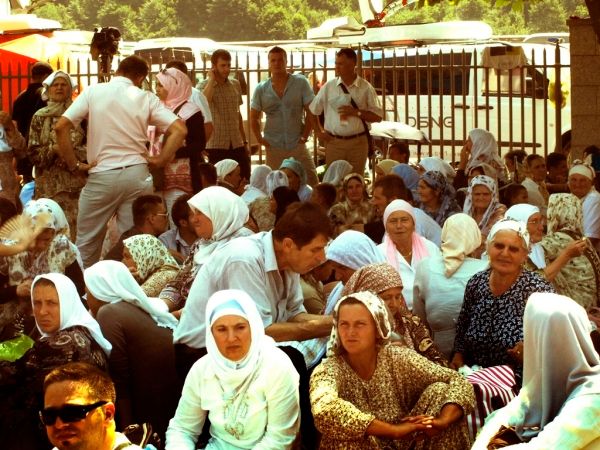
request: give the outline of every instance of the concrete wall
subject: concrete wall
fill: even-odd
[[[592,144],[600,146],[600,45],[592,27],[591,19],[570,18],[567,22],[570,29],[571,77],[571,99],[572,121],[571,154],[572,159],[582,158],[583,149]]]

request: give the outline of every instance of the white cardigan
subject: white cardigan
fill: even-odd
[[[299,427],[299,376],[290,360],[284,352],[277,348],[261,356],[261,367],[256,378],[248,389],[248,412],[244,421],[243,433],[238,440],[224,429],[224,404],[220,384],[211,367],[211,360],[206,356],[195,362],[187,376],[181,397],[174,418],[170,421],[166,436],[166,450],[194,450],[207,416],[211,422],[210,430],[211,438],[206,449],[211,450],[229,449],[280,450],[291,448]]]

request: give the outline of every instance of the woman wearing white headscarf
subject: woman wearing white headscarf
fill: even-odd
[[[423,169],[423,173],[431,171],[437,171],[443,174],[448,182],[449,182],[451,185],[456,175],[456,172],[449,162],[441,158],[432,156],[423,158],[419,162],[419,166]]]
[[[450,358],[452,353],[456,331],[456,322],[462,306],[466,284],[473,275],[487,268],[488,262],[471,257],[472,253],[481,246],[481,234],[476,222],[469,215],[458,213],[447,219],[442,230],[442,237],[441,254],[431,256],[424,259],[417,265],[414,282],[413,313],[422,318],[429,326],[432,332],[433,341],[446,357]]]
[[[176,399],[180,391],[180,386],[175,368],[175,362],[172,331],[177,326],[178,320],[168,312],[167,307],[159,298],[148,298],[125,265],[119,261],[103,260],[86,269],[84,273],[88,303],[91,313],[96,317],[104,335],[111,343],[113,347],[109,360],[109,369],[117,391],[118,427],[122,428],[133,423],[149,422],[162,437],[176,408]],[[161,374],[158,378],[150,374]]]
[[[344,160],[336,160],[329,165],[323,177],[323,183],[328,183],[333,185],[337,188],[341,187],[342,182],[345,177],[352,172],[353,168],[351,164]]]
[[[506,219],[496,223],[488,235],[487,246],[490,268],[474,275],[467,283],[462,307],[457,322],[452,363],[457,369],[465,364],[486,367],[510,365],[518,374],[522,365],[523,313],[528,296],[534,292],[554,292],[554,288],[537,273],[523,269],[529,250],[529,234],[524,223]]]
[[[238,162],[232,159],[223,159],[215,164],[215,168],[217,173],[217,179],[218,185],[226,188],[239,195],[243,192],[244,185],[241,174],[241,168]]]
[[[2,396],[0,403],[0,431],[3,435],[2,448],[11,449],[19,448],[28,449],[47,448],[47,440],[40,433],[38,411],[43,408],[43,384],[45,376],[55,368],[71,362],[85,362],[104,370],[108,367],[107,362],[112,346],[104,337],[98,324],[85,308],[72,281],[66,276],[56,273],[48,273],[35,277],[31,289],[31,302],[37,330],[41,336],[24,355],[13,363],[1,362],[0,367],[0,381]]]
[[[423,258],[440,254],[440,249],[432,242],[416,233],[415,228],[416,221],[413,207],[407,202],[403,200],[394,200],[385,208],[383,219],[386,230],[383,241],[378,247],[385,256],[388,263],[396,269],[402,278],[403,288],[402,292],[410,311],[413,307],[413,289],[416,266]]]
[[[76,236],[77,226],[78,201],[80,192],[86,182],[86,172],[78,170],[72,172],[68,170],[56,152],[57,144],[56,134],[54,130],[56,123],[72,102],[72,92],[77,85],[73,82],[68,74],[62,71],[55,71],[43,81],[44,90],[42,96],[49,101],[47,106],[37,111],[32,118],[29,131],[27,156],[35,168],[35,199],[50,198],[60,203],[67,216],[71,232],[70,238],[74,241]],[[77,159],[82,162],[86,161],[85,132],[79,124],[70,133],[71,140]]]
[[[498,221],[502,219],[506,211],[506,207],[499,202],[499,198],[497,182],[493,179],[485,175],[478,175],[471,179],[463,208],[463,212],[473,217],[478,224],[484,241],[493,225]],[[480,256],[481,252],[476,255]],[[483,251],[483,247],[479,250]]]
[[[511,206],[506,212],[505,218],[511,219],[524,223],[527,227],[530,237],[530,250],[528,259],[525,268],[533,271],[537,271],[544,276],[547,280],[552,282],[561,270],[571,259],[582,255],[586,249],[586,243],[583,239],[570,242],[558,255],[553,261],[549,262],[546,261],[544,249],[541,243],[544,236],[545,221],[538,207],[527,203],[522,203]]]
[[[591,450],[600,448],[600,428],[597,421],[600,416],[600,359],[590,338],[590,324],[585,310],[569,298],[554,294],[535,293],[529,298],[524,315],[524,368],[523,387],[518,395],[508,405],[489,416],[474,445],[475,450],[499,448],[493,438],[502,426],[509,428],[503,435],[514,448],[535,449],[574,449]]]
[[[481,129],[474,129],[469,132],[469,136],[465,147],[468,147],[470,155],[465,171],[468,173],[471,168],[476,166],[481,163],[486,163],[492,166],[497,172],[499,182],[506,183],[506,167],[499,155],[497,142],[495,136],[488,131]]]
[[[267,177],[273,171],[268,165],[258,165],[253,168],[250,178],[249,183],[245,188],[245,190],[241,197],[249,206],[255,199],[260,198],[268,197],[267,192]]]
[[[299,426],[299,406],[298,387],[299,377],[288,357],[276,347],[274,341],[264,334],[264,326],[253,300],[244,292],[237,290],[216,291],[208,301],[206,315],[206,332],[207,354],[195,363],[187,376],[179,404],[167,431],[166,450],[193,450],[207,418],[210,420],[210,438],[206,450],[229,449],[278,450],[291,448]]]
[[[342,298],[335,308],[328,357],[312,373],[310,385],[310,397],[316,426],[323,433],[320,449],[330,450],[401,449],[437,449],[456,450],[470,448],[470,440],[463,416],[469,413],[475,402],[472,388],[464,378],[454,371],[435,364],[411,349],[390,344],[391,325],[386,307],[381,299],[370,292],[357,292]]]
[[[226,243],[238,237],[253,234],[250,230],[244,227],[249,218],[249,211],[244,201],[226,188],[218,186],[212,186],[204,189],[190,199],[188,203],[195,214],[192,223],[199,238],[193,245],[187,258],[175,279],[162,290],[159,297],[167,303],[170,311],[179,311],[184,306],[192,283],[199,269],[213,253]]]

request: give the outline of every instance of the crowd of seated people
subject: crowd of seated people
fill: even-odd
[[[70,100],[72,81],[64,72],[53,72],[43,83],[48,103],[32,115],[26,158],[39,169],[34,198],[23,206],[13,197],[0,199],[0,259],[0,447],[10,450],[48,450],[52,447],[38,419],[39,409],[53,444],[57,427],[85,420],[95,412],[44,406],[44,377],[68,363],[87,363],[112,377],[116,398],[95,407],[116,404],[115,429],[149,422],[167,449],[462,449],[495,447],[502,439],[536,448],[597,448],[600,429],[592,424],[600,403],[600,359],[598,352],[600,313],[600,196],[594,186],[597,174],[589,163],[569,161],[563,154],[529,154],[513,151],[502,160],[494,134],[482,129],[471,130],[456,167],[437,157],[427,157],[412,166],[408,145],[395,141],[370,173],[357,173],[345,159],[331,162],[321,182],[314,183],[302,161],[292,156],[279,158],[276,166],[254,165],[249,176],[238,156],[204,163],[205,129],[221,140],[225,134],[219,95],[236,97],[236,84],[212,78],[206,92],[215,127],[206,127],[205,115],[187,75],[173,64],[158,75],[156,110],[187,125],[189,135],[177,150],[169,139],[174,130],[159,128],[151,152],[172,152],[170,161],[146,160],[152,165],[163,166],[163,184],[150,193],[144,188],[128,205],[129,222],[98,262],[82,257],[77,200],[94,174],[95,162],[86,160],[85,124],[75,123],[67,141],[52,128],[82,102]],[[482,408],[486,395],[472,376],[500,367],[511,374],[510,402],[492,398],[491,408]],[[75,173],[69,160],[55,146],[72,150],[79,158]],[[481,432],[477,438],[470,424],[477,419]],[[24,143],[13,136],[15,148]]]

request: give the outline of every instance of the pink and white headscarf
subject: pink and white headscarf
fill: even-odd
[[[167,98],[163,101],[166,107],[173,111],[178,107],[183,104],[177,114],[184,121],[188,119],[201,109],[197,106],[189,101],[192,91],[192,84],[188,76],[179,70],[174,68],[168,68],[159,72],[156,76],[160,83],[168,93]]]
[[[412,218],[414,224],[416,224],[414,209],[409,203],[404,200],[398,199],[391,202],[384,211],[383,222],[385,226],[391,214],[398,211],[403,211],[409,214]],[[412,262],[417,263],[422,259],[430,255],[429,254],[424,239],[413,230],[412,239],[412,247],[413,257]],[[396,247],[386,230],[383,241],[386,252],[386,258],[388,262],[398,270],[399,266],[397,258],[397,252]],[[410,260],[406,262],[413,265]]]

